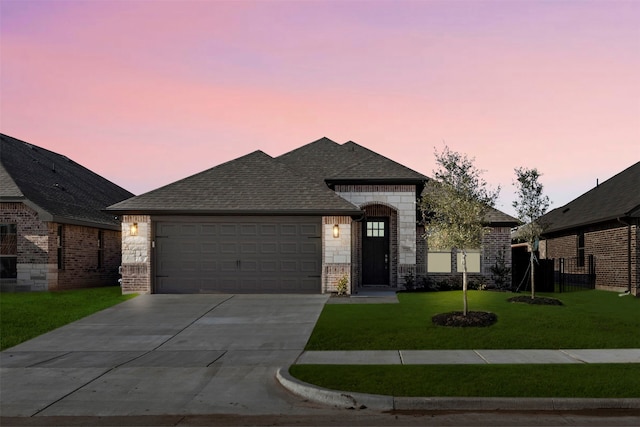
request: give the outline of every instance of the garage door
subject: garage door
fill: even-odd
[[[205,219],[199,218],[195,221],[172,220],[156,222],[155,235],[155,293],[191,293],[210,292],[233,293],[321,293],[321,217],[214,217]]]

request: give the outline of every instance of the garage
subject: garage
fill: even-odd
[[[313,216],[219,216],[215,217],[181,217],[154,220],[155,262],[154,293],[321,293],[322,258],[321,217]]]

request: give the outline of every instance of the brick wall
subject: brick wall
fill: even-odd
[[[491,275],[491,268],[496,262],[500,251],[504,249],[505,263],[510,267],[512,263],[510,227],[493,227],[483,238],[481,255],[480,256],[480,273],[468,273],[468,279],[488,285],[495,285]],[[461,277],[461,271],[457,271],[457,251],[453,249],[451,259],[451,273],[427,273],[427,264],[428,242],[423,236],[425,231],[423,226],[419,226],[417,230],[416,241],[417,254],[416,275],[417,278],[428,276],[436,280],[456,280]],[[508,275],[507,282],[511,282],[511,275]]]
[[[605,290],[618,291],[624,291],[628,289],[629,279],[629,255],[628,248],[629,228],[616,221],[604,224],[589,227],[584,229],[584,251],[585,259],[591,255],[595,257],[596,283],[596,288]],[[546,239],[546,258],[575,258],[577,254],[578,234],[569,234]],[[631,285],[633,294],[637,294],[639,286],[639,275],[640,255],[637,248],[639,239],[637,224],[630,227],[631,235]]]
[[[39,221],[37,212],[22,203],[0,203],[0,223],[15,223],[17,227],[17,264],[18,276],[15,282],[15,289],[40,291],[111,285],[117,285],[121,240],[119,231],[103,230],[103,264],[98,268],[98,228]],[[58,270],[58,247],[57,243],[58,225],[63,227],[63,270]]]
[[[49,251],[51,263],[58,265],[57,252],[57,240],[58,226],[62,226],[63,236],[62,254],[63,258],[62,269],[58,271],[58,281],[55,287],[50,286],[51,289],[70,289],[113,285],[117,285],[119,277],[118,269],[120,265],[120,245],[121,237],[119,231],[107,230],[84,226],[64,224],[50,223],[49,228],[50,242],[54,243],[55,249]],[[100,250],[99,233],[102,233],[102,250]]]

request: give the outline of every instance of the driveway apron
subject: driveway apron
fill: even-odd
[[[0,353],[0,410],[3,416],[47,416],[80,415],[94,416],[179,414],[243,413],[247,414],[304,413],[306,404],[285,391],[274,379],[277,368],[291,365],[301,353],[328,297],[321,295],[235,295],[202,294],[198,295],[142,295],[26,342]]]

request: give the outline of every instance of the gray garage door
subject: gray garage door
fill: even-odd
[[[321,293],[321,217],[212,217],[193,219],[193,222],[181,220],[157,221],[155,231],[155,293],[190,293],[211,292],[234,293]]]

